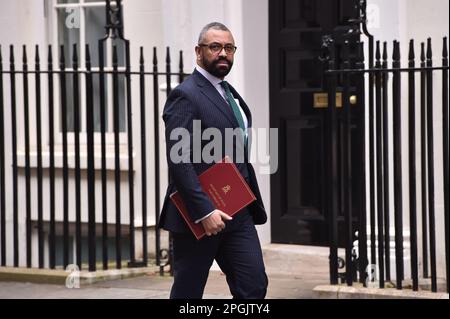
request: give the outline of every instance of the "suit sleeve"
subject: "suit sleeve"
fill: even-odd
[[[185,93],[178,89],[174,89],[169,96],[164,109],[163,117],[165,124],[166,152],[169,169],[172,175],[173,181],[185,204],[192,221],[195,221],[203,218],[216,209],[211,201],[201,188],[197,174],[192,163],[193,158],[192,154],[193,136],[193,121],[199,119],[195,104]],[[182,128],[189,133],[189,142],[183,150],[183,157],[185,160],[181,162],[174,161],[170,156],[171,150],[181,140],[177,139],[171,139],[171,133],[177,128]]]

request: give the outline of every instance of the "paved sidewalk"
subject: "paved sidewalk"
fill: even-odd
[[[305,299],[314,298],[313,291],[314,287],[328,284],[328,249],[283,245],[270,245],[263,248],[269,283],[267,298],[274,299]],[[90,299],[94,298],[109,299],[168,299],[173,278],[169,276],[161,277],[157,274],[150,274],[140,277],[102,282],[90,285],[83,285],[78,289],[69,289],[62,285],[39,284],[12,282],[0,282],[0,299],[16,299],[41,298],[72,299],[77,298]],[[214,267],[208,280],[204,295],[204,299],[226,299],[231,298],[224,275]]]
[[[151,275],[142,277],[113,281],[84,286],[79,289],[69,289],[60,285],[39,284],[8,282],[0,282],[0,299],[39,299],[43,298],[70,299],[90,299],[94,298],[109,299],[168,299],[172,281],[172,277],[161,277],[157,275]],[[314,287],[323,282],[319,280],[309,280],[306,284],[303,278],[286,275],[273,275],[268,277],[270,281],[267,298],[274,299],[304,299],[313,298],[312,291]],[[210,275],[204,297],[206,299],[227,299],[231,298],[224,276],[219,272],[213,271]]]

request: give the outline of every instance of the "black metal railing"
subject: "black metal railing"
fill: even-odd
[[[138,70],[132,71],[130,57],[130,42],[123,37],[121,5],[119,0],[114,7],[106,0],[106,36],[98,42],[98,68],[93,70],[91,56],[92,46],[86,45],[84,61],[79,60],[77,44],[73,45],[72,63],[65,60],[67,47],[59,46],[59,68],[55,68],[54,50],[50,44],[47,50],[47,70],[43,70],[39,46],[35,47],[34,68],[30,71],[26,45],[22,49],[22,69],[16,68],[15,48],[10,46],[8,71],[3,66],[2,51],[0,46],[0,266],[51,268],[69,265],[73,237],[74,241],[74,262],[81,269],[86,268],[91,271],[111,268],[110,247],[114,246],[114,268],[119,269],[127,259],[129,267],[147,266],[149,261],[148,250],[148,196],[151,191],[155,197],[154,212],[156,225],[159,219],[161,191],[159,129],[160,114],[159,82],[162,77],[167,83],[167,95],[171,90],[173,80],[181,82],[188,75],[183,72],[183,54],[180,50],[178,72],[171,72],[170,48],[166,52],[165,72],[158,72],[157,48],[153,48],[152,72],[145,71],[144,48],[140,48]],[[160,231],[155,227],[155,238],[156,263],[164,273],[164,266],[170,266],[171,252],[161,248]],[[142,260],[136,260],[135,216],[142,216]],[[147,179],[149,163],[147,155],[149,149],[155,157],[153,165],[155,178],[150,185]],[[141,175],[140,204],[135,203],[135,178],[137,172]],[[147,122],[153,115],[154,137],[148,139]],[[124,114],[120,113],[120,98],[121,82],[124,90]],[[112,129],[108,130],[107,115],[108,109],[112,109]],[[119,67],[119,49],[124,51],[124,67]],[[116,212],[113,224],[108,218],[111,205]],[[99,110],[100,128],[95,128],[95,110]],[[136,154],[133,137],[140,141],[140,154]],[[121,155],[127,158],[127,168],[121,167]],[[138,136],[133,136],[134,125],[140,125]],[[72,106],[73,121],[68,120],[69,105]],[[113,156],[113,167],[108,166],[107,156]],[[106,66],[107,54],[111,56],[112,66]],[[129,223],[123,224],[124,211],[128,214]],[[107,48],[107,39],[113,39],[113,48]],[[120,118],[125,118],[125,130],[120,127]],[[19,163],[19,156],[22,152],[26,161]],[[136,89],[131,85],[133,78],[139,84]],[[128,232],[125,244],[123,231],[127,228]],[[6,197],[8,188],[12,197],[11,201]],[[122,193],[125,184],[128,190],[126,196]],[[102,253],[97,254],[97,239]],[[36,229],[37,245],[33,235],[33,229]],[[139,160],[140,172],[134,170]],[[108,227],[112,225],[114,229],[113,237]],[[37,261],[32,258],[36,248]],[[17,90],[18,83],[22,85],[22,91]],[[30,106],[35,106],[35,111],[30,113]],[[32,192],[32,184],[36,185],[36,192]],[[114,183],[113,193],[108,185]],[[83,233],[87,235],[87,240],[83,241]],[[81,105],[86,107],[83,115]],[[80,158],[84,151],[86,158]],[[9,86],[9,94],[4,90]],[[25,247],[24,255],[20,247]],[[146,99],[151,92],[152,98]],[[126,141],[120,138],[126,135]],[[107,174],[112,169],[114,174]],[[9,113],[10,119],[4,117]]]
[[[133,156],[133,124],[140,123],[139,140],[141,144],[140,164],[141,170],[141,199],[142,229],[147,230],[148,211],[147,149],[150,148],[155,157],[154,167],[155,179],[150,191],[155,193],[155,221],[158,222],[160,209],[159,117],[159,80],[162,76],[166,81],[181,81],[188,75],[183,73],[182,51],[180,54],[180,72],[172,73],[170,67],[170,51],[167,47],[166,73],[158,73],[157,49],[153,49],[153,72],[145,72],[144,49],[140,50],[139,71],[132,72],[129,63],[125,70],[119,70],[117,60],[117,49],[113,47],[112,70],[107,72],[100,59],[100,71],[92,71],[89,45],[87,45],[84,69],[80,68],[75,46],[71,70],[67,70],[64,58],[65,47],[60,47],[59,69],[55,70],[52,47],[48,48],[48,70],[42,70],[38,46],[35,50],[35,70],[28,69],[27,48],[23,46],[23,65],[21,70],[16,70],[14,47],[10,47],[10,70],[4,70],[0,52],[0,162],[0,238],[1,266],[7,266],[7,252],[11,248],[14,268],[24,264],[19,258],[22,239],[20,235],[21,214],[18,198],[24,198],[25,216],[25,265],[29,267],[36,266],[32,261],[32,251],[35,246],[32,240],[33,216],[37,215],[37,266],[42,269],[46,263],[44,259],[44,242],[48,242],[48,267],[52,269],[56,267],[56,232],[58,220],[62,221],[62,267],[69,265],[70,238],[75,237],[75,259],[78,267],[82,268],[82,216],[87,210],[89,271],[96,271],[96,238],[102,238],[102,268],[107,270],[109,261],[108,246],[111,236],[115,241],[115,268],[122,268],[122,238],[123,196],[121,190],[124,183],[128,184],[129,239],[129,260],[133,266],[148,265],[147,231],[143,231],[143,261],[137,262],[135,256],[135,230],[134,177],[135,173],[134,164],[139,158]],[[115,192],[108,191],[107,184],[108,180],[107,155],[107,136],[105,116],[101,116],[101,132],[94,132],[94,89],[100,92],[100,112],[105,115],[107,89],[105,85],[106,77],[111,77],[113,97],[114,175]],[[126,141],[128,168],[124,170],[120,164],[121,144],[119,126],[119,77],[124,78],[126,85],[126,105],[127,115]],[[67,121],[55,119],[55,108],[59,106],[61,119],[67,118],[67,107],[69,95],[73,98],[74,131],[68,132]],[[115,236],[108,234],[108,199],[110,195],[115,199]],[[82,168],[80,138],[81,133],[86,133],[86,169]],[[149,109],[153,114],[154,139],[148,140],[146,127]],[[24,175],[18,162],[19,136],[24,138]],[[81,132],[80,95],[86,99],[85,132]],[[61,135],[62,163],[61,167],[56,166],[56,143],[54,138]],[[87,209],[82,201],[82,175],[86,170],[87,196]],[[158,263],[165,252],[161,252],[160,233],[156,229],[156,256]],[[6,235],[9,230],[6,226],[8,219],[12,219],[12,245],[7,245]],[[69,132],[73,135],[73,167],[69,165]],[[30,90],[34,90],[35,117],[30,118]],[[96,195],[101,197],[101,220],[96,219]],[[5,136],[5,110],[10,109],[10,125]],[[7,207],[6,190],[12,186],[12,205]],[[74,230],[71,230],[70,206],[75,206]],[[139,91],[134,93],[131,86],[133,76],[139,81]],[[132,112],[132,97],[139,99],[139,111]],[[5,170],[9,164],[12,168],[12,180],[6,180]],[[48,166],[43,165],[44,143],[47,147]],[[95,148],[94,134],[100,134],[100,148]],[[43,141],[43,127],[47,127],[48,144]],[[10,89],[9,98],[5,99],[5,79]],[[44,214],[43,203],[48,195],[48,213]],[[55,189],[58,178],[62,180],[62,192]],[[79,83],[83,76],[85,92],[81,94]],[[22,93],[16,91],[16,81],[23,85]],[[101,158],[100,169],[95,167],[96,156]],[[61,207],[57,207],[57,194],[62,195]],[[35,124],[36,134],[32,134],[30,127],[32,120]],[[36,141],[35,152],[31,150],[31,138]],[[32,183],[37,183],[36,194],[32,194]],[[23,119],[18,116],[19,107],[23,107]],[[19,182],[24,177],[25,189],[19,187]],[[74,203],[70,203],[70,193],[75,192]],[[35,165],[31,164],[31,152],[36,157]],[[146,98],[153,88],[152,97],[149,104]],[[146,86],[146,79],[150,79],[154,87]],[[59,100],[55,98],[56,85],[59,89]],[[34,87],[30,86],[29,77],[34,77]],[[42,85],[41,80],[45,75],[47,88]],[[59,120],[61,124],[61,130],[54,129]],[[42,98],[44,90],[48,92],[46,99]],[[44,189],[47,185],[44,180],[48,180],[48,193]],[[67,84],[70,76],[74,85]],[[95,231],[100,222],[101,232]],[[170,93],[171,85],[167,84],[167,92]],[[32,199],[37,201],[37,206],[32,205]],[[10,145],[11,151],[5,149],[5,145]],[[100,187],[95,184],[97,180],[101,181]],[[48,114],[47,119],[42,118],[42,114]],[[101,84],[95,88],[94,81]],[[124,171],[128,178],[123,180]],[[62,212],[59,218],[55,212]],[[48,230],[43,229],[48,222]],[[61,173],[57,179],[59,168]]]
[[[427,44],[421,42],[420,67],[416,67],[415,43],[412,39],[409,44],[408,67],[402,67],[399,41],[393,41],[392,68],[388,68],[388,54],[387,43],[376,42],[373,67],[365,68],[364,55],[364,44],[360,41],[355,59],[350,60],[348,52],[350,44],[346,40],[342,52],[342,65],[336,66],[335,44],[331,38],[326,38],[323,45],[328,63],[325,75],[329,104],[328,115],[328,151],[330,155],[327,174],[329,182],[330,262],[331,284],[339,283],[338,268],[339,264],[338,247],[337,217],[340,212],[337,200],[338,196],[344,197],[345,235],[345,281],[350,286],[355,281],[353,267],[358,267],[359,281],[366,284],[371,279],[368,264],[372,265],[377,272],[379,288],[385,288],[386,281],[391,281],[390,220],[393,216],[395,231],[395,286],[400,290],[405,284],[405,267],[410,267],[413,291],[419,290],[419,277],[430,278],[431,291],[438,292],[437,257],[437,232],[445,239],[446,280],[448,293],[448,263],[449,259],[448,236],[449,202],[448,197],[449,189],[448,70],[447,37],[443,41],[442,66],[433,66],[432,41],[428,39]],[[370,241],[366,237],[366,218],[360,218],[358,229],[352,228],[351,211],[351,188],[345,186],[342,195],[337,187],[341,175],[347,186],[352,177],[350,161],[348,157],[343,172],[338,172],[337,159],[339,146],[343,155],[351,153],[350,106],[349,97],[350,81],[357,84],[358,105],[368,110],[369,127],[369,146],[365,154],[374,165],[369,165],[369,171],[361,176],[368,176]],[[409,198],[409,222],[410,266],[404,264],[405,244],[404,197]],[[442,101],[433,100],[436,75],[442,76]],[[437,211],[435,202],[437,187],[444,196],[444,210]],[[337,112],[344,112],[343,129],[343,140],[339,141]],[[341,111],[335,109],[335,96],[337,91],[343,92],[343,107]],[[443,164],[442,184],[436,182],[436,163]],[[356,261],[353,249],[356,231],[358,231],[359,253]],[[442,145],[436,144],[436,128],[442,124]],[[409,189],[403,188],[404,178],[402,172],[404,167],[408,168]],[[421,242],[419,242],[418,211],[421,212],[422,229]],[[436,229],[436,217],[443,217],[446,225]],[[408,123],[408,136],[402,136],[402,126]],[[437,106],[442,109],[442,117],[434,118]],[[393,166],[389,161],[390,144],[393,148]],[[359,207],[361,216],[366,216],[366,205]],[[365,89],[364,84],[367,77],[374,84]],[[419,186],[421,197],[421,210],[417,208]],[[390,211],[389,202],[393,193],[394,211]],[[416,131],[417,121],[420,114],[420,131]],[[391,172],[393,172],[393,189],[390,189]],[[402,79],[407,77],[407,86],[402,86]],[[408,150],[407,155],[402,152],[406,143]],[[401,96],[407,91],[407,103]],[[420,169],[416,158],[420,151]],[[435,157],[442,152],[442,162]],[[422,244],[422,257],[417,251]],[[419,267],[421,263],[423,269],[421,277]],[[365,101],[366,93],[368,97],[371,102]],[[420,113],[415,110],[419,103]],[[420,86],[416,85],[418,74]],[[402,114],[407,107],[408,114]],[[370,263],[367,255],[370,250]],[[436,216],[437,212],[445,216]],[[420,103],[415,100],[420,96]],[[415,144],[420,139],[420,146]]]

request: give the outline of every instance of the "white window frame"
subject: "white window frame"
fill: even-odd
[[[92,7],[106,7],[105,1],[87,2],[81,0],[77,3],[66,3],[68,4],[57,3],[57,0],[50,0],[51,22],[51,38],[53,43],[54,57],[54,70],[59,70],[59,63],[60,53],[59,48],[58,11],[68,8],[72,8],[79,9],[80,22],[79,35],[79,70],[82,71],[86,70],[85,65],[86,58],[85,49],[86,40],[85,15],[85,8]],[[105,78],[107,85],[106,107],[108,110],[108,130],[105,135],[107,147],[107,152],[114,152],[113,114],[112,110],[113,100],[112,75],[106,73]],[[81,152],[85,155],[87,137],[85,116],[86,112],[86,83],[85,78],[81,73],[79,86],[80,94],[79,100],[80,122],[80,144]],[[61,107],[59,79],[55,79],[55,106],[54,110],[55,126],[55,148],[58,149],[63,140],[62,133],[60,129]],[[105,71],[112,71],[112,42],[109,37],[106,41],[106,52]],[[126,110],[125,113],[125,128],[126,132],[120,132],[119,137],[121,148],[121,153],[126,150],[127,140],[127,129]],[[73,147],[75,143],[73,132],[68,132],[67,137],[69,149]],[[94,143],[99,146],[101,142],[101,132],[94,132]],[[74,70],[71,66],[71,61],[66,61],[66,71]],[[99,71],[99,67],[92,67],[91,71]],[[126,67],[119,67],[118,71],[125,71]],[[115,1],[110,4],[115,7]]]

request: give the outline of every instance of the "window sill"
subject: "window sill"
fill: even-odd
[[[107,145],[106,150],[106,170],[111,171],[115,171],[115,160],[114,145]],[[122,144],[119,151],[120,167],[120,171],[128,171],[128,152],[127,145]],[[63,158],[62,145],[55,145],[54,158],[54,167],[58,169],[63,169]],[[86,145],[80,145],[80,170],[87,170],[87,149]],[[94,161],[94,170],[101,170],[101,148],[99,144],[98,146],[94,146],[95,150]],[[48,147],[47,147],[42,150],[42,168],[46,169],[50,168],[50,153]],[[71,171],[75,169],[75,153],[73,145],[69,145],[68,158],[68,167]],[[17,166],[20,168],[25,168],[25,150],[20,148],[17,152]],[[30,150],[30,168],[37,168],[38,164],[37,157],[38,159],[36,148]],[[137,156],[133,151],[133,159]]]

